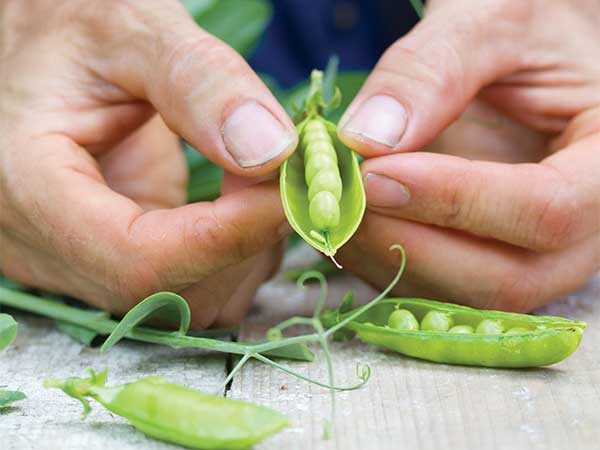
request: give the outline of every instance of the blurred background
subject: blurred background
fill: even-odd
[[[332,54],[340,56],[340,70],[368,70],[373,67],[384,50],[400,37],[412,28],[417,21],[416,13],[408,0],[273,0],[271,4],[272,8],[272,16],[258,45],[249,58],[249,62],[256,71],[270,74],[283,88],[288,88],[304,80],[313,68],[323,68]]]

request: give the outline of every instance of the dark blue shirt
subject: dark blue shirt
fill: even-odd
[[[262,41],[249,60],[255,71],[267,73],[275,78],[282,86],[287,87],[306,79],[313,68],[324,68],[330,55],[337,54],[340,59],[340,70],[370,70],[387,47],[412,28],[417,21],[417,17],[408,0],[273,0],[274,14]]]

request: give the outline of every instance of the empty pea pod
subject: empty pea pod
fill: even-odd
[[[270,409],[239,400],[207,394],[170,382],[160,377],[147,377],[134,382],[112,387],[105,387],[107,371],[97,373],[90,371],[90,378],[73,377],[62,380],[47,380],[44,386],[62,389],[65,393],[81,401],[84,407],[84,417],[91,411],[87,397],[97,401],[110,411],[127,419],[138,429],[153,438],[197,449],[245,449],[286,427],[289,423],[286,417]]]
[[[302,238],[316,249],[333,258],[336,251],[352,237],[361,222],[366,206],[366,202],[362,178],[356,155],[339,141],[336,134],[336,125],[326,120],[322,113],[340,98],[335,96],[329,103],[325,102],[323,92],[323,74],[319,71],[313,71],[311,75],[311,83],[308,95],[298,117],[297,129],[300,143],[299,148],[282,164],[280,178],[280,191],[286,217],[293,228]]]
[[[579,346],[586,323],[553,316],[539,316],[487,310],[479,310],[464,306],[423,299],[405,298],[391,298],[383,300],[346,325],[347,329],[354,331],[361,340],[393,350],[405,355],[441,363],[478,366],[511,368],[545,366],[559,362],[570,356]],[[400,310],[406,310],[420,322],[420,329],[400,329],[390,326],[390,322]],[[325,326],[332,326],[357,310],[348,310],[346,305],[345,310],[334,314],[330,311],[323,314]]]

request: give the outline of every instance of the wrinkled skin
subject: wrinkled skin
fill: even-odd
[[[600,44],[600,3],[594,0],[571,1],[465,0],[457,1],[431,0],[423,22],[387,50],[340,122],[339,138],[369,159],[361,166],[366,179],[368,211],[357,235],[338,255],[343,265],[378,287],[386,286],[398,264],[397,255],[388,251],[390,244],[403,243],[408,253],[407,273],[396,293],[448,300],[477,307],[529,311],[580,287],[600,266]],[[359,108],[367,99],[383,94],[393,97],[405,108],[403,115],[396,104],[388,110],[396,114],[387,129],[360,121]]]
[[[267,89],[237,53],[196,26],[180,3],[174,0],[130,1],[96,1],[6,0],[0,6],[0,270],[17,282],[76,297],[120,315],[151,293],[164,289],[181,293],[192,306],[192,327],[237,324],[246,313],[257,288],[277,267],[281,257],[281,241],[289,231],[278,198],[278,187],[275,181],[263,182],[296,146],[295,137],[272,159],[247,168],[237,164],[228,146],[224,119],[241,103],[250,99],[252,109],[260,102],[284,130],[295,136],[293,125]],[[220,200],[185,206],[186,167],[176,133],[182,136],[227,171]],[[246,132],[238,126],[234,137]],[[234,86],[221,86],[234,78]]]

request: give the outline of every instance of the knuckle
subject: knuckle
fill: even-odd
[[[578,230],[579,226],[582,222],[582,215],[583,209],[580,204],[578,197],[570,192],[570,190],[563,189],[558,191],[540,204],[538,217],[532,235],[532,248],[540,250],[555,250],[565,248],[578,237]]]
[[[198,82],[198,71],[193,69],[201,60],[203,68],[211,68],[220,75],[204,77],[201,88],[214,93],[217,85],[229,76],[239,74],[244,68],[235,51],[210,34],[194,32],[186,36],[177,38],[177,42],[164,44],[160,60],[163,61],[162,82],[184,98],[199,87]]]
[[[543,294],[542,281],[537,273],[525,265],[518,265],[505,273],[499,281],[492,293],[489,304],[490,308],[518,312],[528,312],[536,305]]]
[[[249,252],[245,247],[244,240],[239,237],[242,233],[238,231],[233,223],[226,223],[219,215],[217,207],[213,203],[210,207],[209,213],[198,218],[192,222],[192,229],[189,234],[194,241],[190,246],[192,248],[201,248],[201,252],[206,255],[218,255],[222,257],[226,256],[226,260],[230,261],[231,263],[245,259]]]
[[[467,163],[461,170],[459,174],[451,179],[444,186],[442,197],[444,200],[444,211],[440,215],[441,221],[440,226],[463,229],[471,227],[472,223],[476,220],[474,216],[475,206],[478,200],[477,194],[478,190],[470,188],[475,179],[475,171],[471,171]]]

